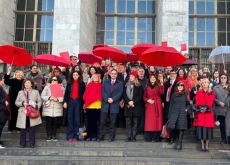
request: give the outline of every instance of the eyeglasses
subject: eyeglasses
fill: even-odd
[[[178,86],[183,86],[184,88],[184,84],[178,84]]]
[[[227,79],[227,77],[221,77],[221,79]]]
[[[52,79],[52,81],[57,81],[57,79]]]

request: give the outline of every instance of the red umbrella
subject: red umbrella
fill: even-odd
[[[147,43],[141,43],[143,44],[138,44],[134,45],[131,49],[134,54],[136,54],[140,55],[141,54],[146,50],[153,47],[156,47],[156,45]]]
[[[32,57],[25,49],[10,45],[2,45],[4,46],[0,46],[0,59],[5,63],[14,65],[19,66],[27,66],[32,64]]]
[[[79,60],[88,64],[92,64],[96,62],[101,63],[102,62],[102,58],[98,57],[92,54],[94,53],[90,52],[81,52],[78,54],[78,58]]]
[[[50,54],[42,54],[40,55],[39,55],[32,59],[34,60],[34,61],[38,63],[43,64],[54,66],[58,66],[69,67],[70,65],[66,60],[59,56],[54,55]]]
[[[166,47],[158,46],[159,47],[154,47],[149,49],[142,53],[140,57],[140,61],[141,61],[150,66],[163,66],[161,67],[172,66],[179,65],[186,61],[186,58],[179,52],[174,48],[170,47]]]
[[[93,50],[93,54],[102,58],[110,59],[114,61],[115,62],[119,63],[120,62],[124,62],[126,58],[126,54],[122,51],[118,49],[111,47],[107,46],[109,47],[100,47]]]
[[[135,62],[139,60],[140,55],[132,53],[128,53],[127,55],[126,53],[126,62]]]
[[[94,45],[92,50],[93,50],[99,47],[108,47],[108,45],[102,44],[96,44]]]

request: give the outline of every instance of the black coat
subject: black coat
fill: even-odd
[[[128,97],[126,93],[126,86],[123,93],[123,97],[125,102],[125,111],[124,115],[127,117],[135,116],[136,117],[141,115],[141,111],[143,111],[143,108],[141,102],[143,99],[143,88],[140,86],[134,86],[133,94],[133,98],[134,99],[130,100]],[[128,106],[128,103],[129,101],[133,101],[135,106],[134,108]]]
[[[168,119],[168,128],[174,129],[183,130],[187,129],[187,112],[185,110],[187,109],[188,103],[187,99],[187,95],[188,94],[184,93],[179,94],[174,92],[171,98],[169,110]]]

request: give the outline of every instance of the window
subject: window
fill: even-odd
[[[97,43],[102,43],[117,47],[123,50],[130,52],[130,48],[135,44],[144,42],[155,43],[155,0],[97,0],[97,26],[96,39]]]
[[[52,42],[53,28],[53,16],[54,0],[18,0],[17,2],[16,19],[16,23],[15,40],[18,41],[47,41]],[[37,7],[35,10],[35,6]],[[23,11],[25,12],[20,12]]]

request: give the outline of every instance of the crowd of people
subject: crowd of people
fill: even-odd
[[[57,129],[62,123],[67,129],[66,141],[75,142],[79,140],[79,128],[85,126],[87,135],[83,140],[90,141],[103,141],[108,130],[110,143],[115,140],[117,127],[124,127],[126,131],[126,142],[136,141],[138,136],[144,136],[144,141],[162,141],[161,132],[164,124],[170,130],[170,138],[166,140],[170,143],[175,143],[175,150],[181,150],[185,130],[195,126],[197,139],[201,141],[201,151],[205,152],[209,151],[209,143],[213,136],[213,129],[216,125],[219,126],[221,136],[220,143],[227,143],[230,139],[230,92],[229,79],[227,73],[215,71],[211,74],[207,66],[198,71],[195,67],[190,68],[174,67],[159,68],[149,67],[143,64],[137,62],[133,63],[123,63],[117,64],[107,60],[99,64],[97,63],[90,65],[80,62],[70,68],[62,68],[56,67],[47,75],[41,74],[37,65],[31,66],[30,72],[25,75],[22,71],[16,70],[12,76],[12,67],[9,67],[7,73],[0,77],[0,139],[3,128],[8,120],[8,131],[20,131],[20,147],[26,147],[26,135],[29,131],[29,143],[30,147],[35,147],[35,126],[41,124],[43,118],[46,122],[47,141],[57,141]],[[33,119],[28,112],[28,107],[32,107],[42,113]],[[1,140],[0,147],[4,147]]]

